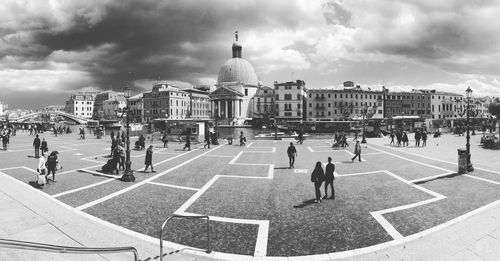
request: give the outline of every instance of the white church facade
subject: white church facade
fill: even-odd
[[[257,92],[261,85],[258,80],[254,67],[245,59],[242,58],[242,47],[237,41],[238,39],[236,34],[236,40],[232,46],[232,58],[226,61],[221,67],[219,71],[217,83],[215,85],[217,89],[210,94],[212,112],[212,117],[223,124],[234,125],[242,125],[247,120],[252,118],[253,112],[253,98]]]

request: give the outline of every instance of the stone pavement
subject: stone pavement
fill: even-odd
[[[3,174],[0,174],[0,230],[0,238],[66,246],[83,247],[115,247],[132,246],[138,249],[140,260],[158,260],[159,251],[158,242],[151,242],[134,237],[94,221],[88,215],[79,213],[50,198],[46,194]],[[133,253],[97,255],[66,254],[14,249],[0,248],[0,261],[15,260],[83,260],[133,260]],[[165,259],[186,260],[211,260],[211,259],[179,253],[168,257]],[[165,249],[165,253],[169,253],[173,249]]]
[[[0,174],[0,231],[0,238],[12,239],[72,246],[101,247],[133,246],[138,249],[141,260],[158,260],[159,249],[158,242],[151,242],[101,224],[88,215],[76,211],[51,199],[41,192],[10,177]],[[460,221],[417,238],[397,243],[393,241],[367,249],[365,253],[350,257],[341,258],[336,260],[500,260],[500,202],[497,201]],[[379,139],[368,139],[368,146],[383,146],[395,151],[401,150],[402,155],[406,152],[453,162],[457,161],[456,147],[465,147],[460,145],[465,142],[465,138],[446,135],[437,139],[429,138],[428,149],[411,148],[390,148],[386,146],[389,142],[387,137]],[[2,248],[0,252],[0,260],[133,260],[132,254],[94,255],[78,255],[50,253],[26,250],[13,250]],[[483,149],[477,146],[480,135],[472,136],[471,143],[472,158],[475,167],[481,167],[493,170],[500,170],[500,162],[492,160],[498,158],[499,151]],[[210,255],[201,256],[182,253],[169,256],[168,260],[209,260]],[[269,260],[310,260],[314,257],[303,258],[299,257],[289,258],[277,257]],[[254,258],[255,261],[263,258]]]

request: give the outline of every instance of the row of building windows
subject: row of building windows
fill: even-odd
[[[85,111],[85,108],[86,108],[87,111],[92,111],[92,107],[81,107],[83,108],[80,108],[80,112],[81,111]],[[79,108],[78,110],[79,107],[74,107],[76,112],[77,110],[78,112]]]
[[[292,86],[290,85],[286,85],[282,87],[284,87],[284,90],[291,90],[292,88]],[[275,85],[275,90],[279,90],[279,87],[281,86]],[[299,89],[300,91],[300,87],[302,86],[296,86],[298,91]],[[267,91],[264,91],[265,94]]]
[[[354,113],[356,114],[360,114],[361,110],[357,109],[351,109],[350,112],[350,114]],[[318,112],[320,111],[316,111],[316,116],[325,116],[325,112],[324,111]],[[337,109],[333,110],[333,114],[343,114],[341,110],[335,110]],[[332,111],[327,111],[327,115],[330,116],[332,115]],[[313,116],[313,112],[311,110],[309,113],[309,116]],[[382,110],[378,110],[378,113],[381,114],[382,114]],[[349,111],[346,112],[349,113]]]
[[[84,105],[92,105],[93,101],[79,101],[81,102],[77,101],[74,101],[74,104],[77,105],[79,104]]]
[[[292,96],[293,98],[292,94],[284,94],[284,100],[292,100]],[[296,96],[296,100],[300,100],[298,101],[302,100],[302,96],[301,94],[297,94]],[[279,95],[280,94],[276,94],[276,100],[280,100]],[[257,100],[260,101],[260,99]],[[272,99],[271,100],[272,102]]]
[[[366,103],[360,102],[361,103],[356,102],[352,103],[352,104],[348,102],[338,102],[337,104],[336,100],[333,104],[334,107],[338,106],[336,105],[343,106],[341,105],[347,106],[351,104],[351,105],[356,106],[377,106],[378,103],[378,106],[382,106],[381,102],[375,103],[377,102],[364,102]],[[321,107],[319,103],[316,103],[316,108],[325,108],[324,103],[321,103]],[[309,108],[313,108],[312,103],[309,103]],[[331,107],[331,103],[327,103],[327,107]]]
[[[381,95],[363,94],[359,94],[359,98],[361,99],[365,98],[363,99],[373,99],[377,98],[378,99],[382,99],[382,97]],[[357,99],[358,99],[358,94],[348,94],[344,94],[344,96],[342,93],[338,94],[339,98],[349,98],[349,95],[350,95],[350,98]],[[316,94],[315,97],[318,98],[325,98],[325,96],[322,92],[322,94]],[[310,93],[309,93],[309,98],[312,98],[314,94]],[[326,97],[331,98],[331,94],[329,92]],[[337,93],[334,93],[333,97],[336,98],[337,98]]]

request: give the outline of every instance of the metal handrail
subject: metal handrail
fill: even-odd
[[[32,242],[15,240],[5,239],[0,239],[0,247],[3,247],[15,249],[31,250],[40,251],[60,253],[79,254],[105,254],[127,252],[133,252],[135,261],[139,261],[138,252],[135,247],[119,247],[101,248],[79,247],[64,246],[47,244]]]
[[[161,227],[160,238],[160,261],[163,261],[163,239],[164,231],[165,227],[170,220],[174,218],[187,219],[207,219],[207,246],[206,253],[210,253],[211,252],[210,247],[210,220],[209,216],[203,215],[183,215],[175,214],[166,218]]]

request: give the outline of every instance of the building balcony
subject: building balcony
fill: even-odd
[[[324,100],[327,98],[323,96],[324,97],[318,96],[316,96],[315,99],[318,100]]]
[[[314,108],[317,110],[324,110],[328,107],[324,106],[318,106]]]
[[[293,109],[291,108],[285,108],[284,111],[293,111]]]

